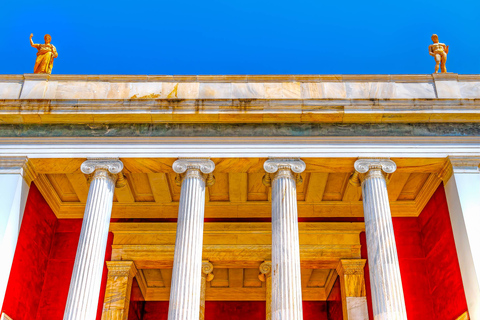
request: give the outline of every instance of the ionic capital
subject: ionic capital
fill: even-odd
[[[202,261],[202,277],[206,277],[206,281],[210,281],[214,279],[213,268],[214,268],[212,263],[207,260],[203,260],[205,261]]]
[[[88,158],[81,166],[81,172],[89,176],[89,180],[96,177],[106,177],[112,179],[116,184],[117,189],[126,185],[125,177],[122,172],[124,167],[122,162],[117,158]]]
[[[207,186],[213,185],[215,181],[215,177],[212,174],[215,168],[215,164],[212,160],[204,158],[194,158],[190,159],[179,159],[174,162],[172,166],[175,173],[177,173],[176,180],[177,185],[181,185],[182,180],[189,174],[195,175],[205,180]]]
[[[354,185],[359,186],[364,179],[373,176],[383,176],[388,181],[388,175],[394,172],[397,168],[395,162],[387,158],[368,158],[366,159],[359,159],[354,163],[354,167],[355,171],[350,179],[350,183]]]
[[[31,163],[26,156],[21,157],[0,157],[0,174],[20,174],[28,185],[30,185],[32,181],[36,179],[37,175]]]
[[[115,277],[129,277],[133,278],[137,273],[137,269],[133,261],[106,261],[108,272],[108,276]]]
[[[272,268],[271,261],[264,261],[259,267],[259,269],[260,273],[258,277],[260,281],[265,282],[266,278],[271,276],[271,272]]]
[[[305,162],[298,158],[271,158],[264,162],[264,169],[267,173],[263,178],[263,182],[266,186],[270,186],[273,179],[281,172],[285,172],[285,168],[289,173],[296,181],[299,185],[302,181],[301,173],[305,170],[306,166]]]

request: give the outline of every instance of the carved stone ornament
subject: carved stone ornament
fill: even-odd
[[[202,275],[205,276],[206,276],[206,281],[208,281],[208,282],[214,279],[213,268],[214,268],[212,263],[208,261],[202,261]]]
[[[95,171],[100,170],[104,171],[109,173],[112,178],[116,183],[116,187],[119,188],[124,187],[126,184],[125,176],[123,175],[122,171],[124,167],[122,162],[117,158],[89,158],[81,164],[81,172],[89,176],[88,178],[89,182]]]
[[[305,170],[306,166],[306,165],[301,159],[297,158],[271,158],[264,162],[264,168],[267,173],[274,173],[278,171],[278,170],[282,168],[286,168],[291,170],[295,173],[301,173]]]
[[[5,173],[9,174],[13,173],[22,175],[22,176],[28,185],[37,178],[37,174],[28,158],[24,156],[18,157],[0,157],[0,173]]]
[[[375,169],[381,171],[377,174],[383,174],[385,178],[387,183],[388,183],[390,176],[396,169],[396,164],[392,160],[385,158],[373,158],[369,159],[360,159],[355,162],[354,167],[355,169],[348,182],[355,186],[359,187],[364,179],[371,169]]]
[[[389,159],[360,159],[355,162],[354,166],[355,170],[359,172],[360,173],[366,173],[371,169],[381,169],[386,173],[393,173],[396,169],[396,163]]]
[[[301,174],[305,169],[306,165],[301,159],[297,158],[271,158],[264,162],[264,170],[267,172],[263,178],[263,184],[266,186],[271,186],[271,182],[275,175],[279,169],[287,169],[291,170],[295,179],[297,184],[301,184],[303,181]]]
[[[215,177],[212,174],[215,168],[215,164],[212,160],[204,158],[193,158],[191,159],[178,159],[173,163],[172,168],[177,174],[175,180],[176,184],[180,186],[183,179],[188,172],[188,170],[195,170],[200,172],[205,180],[207,186],[213,185],[215,181]]]
[[[266,278],[267,277],[271,276],[271,272],[272,268],[271,261],[264,261],[259,267],[259,269],[260,273],[258,277],[260,281],[265,282]]]

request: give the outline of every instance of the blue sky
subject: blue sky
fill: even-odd
[[[33,32],[35,43],[42,42],[45,33],[51,34],[59,55],[54,64],[53,73],[58,74],[412,74],[433,73],[435,60],[427,54],[432,33],[437,33],[441,41],[450,46],[447,67],[449,72],[468,74],[480,73],[480,0],[424,1],[420,0],[380,1],[278,1],[246,0],[149,1],[55,0],[44,1],[0,0],[0,38],[2,42],[0,74],[20,74],[33,72],[36,49],[30,47],[28,37]]]

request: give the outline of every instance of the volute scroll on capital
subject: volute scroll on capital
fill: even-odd
[[[272,268],[271,261],[264,261],[259,267],[260,274],[258,276],[259,280],[265,283],[266,277],[270,277],[271,275]]]
[[[297,184],[302,184],[303,180],[301,173],[305,170],[306,166],[305,162],[298,158],[271,158],[266,160],[264,164],[264,170],[267,172],[263,178],[263,184],[267,186],[271,186],[271,182],[278,174],[279,170],[283,169],[287,169],[291,171],[295,179]]]
[[[391,174],[396,171],[397,167],[394,161],[387,158],[366,158],[364,159],[359,159],[354,163],[354,167],[355,171],[350,178],[349,182],[356,186],[360,186],[362,181],[368,176],[374,172],[382,175],[386,179],[387,183]]]
[[[87,158],[86,162],[83,162],[80,168],[82,173],[88,175],[88,181],[90,181],[94,175],[96,171],[102,171],[113,179],[115,183],[115,187],[120,188],[125,186],[126,182],[125,177],[122,171],[124,167],[123,162],[116,158]]]
[[[202,262],[202,276],[205,276],[207,282],[212,281],[214,278],[214,274],[212,273],[214,268],[212,263],[210,261],[206,260],[205,260],[203,261]]]
[[[194,170],[198,172],[200,177],[206,180],[205,181],[207,186],[212,186],[215,182],[215,178],[213,172],[215,168],[215,164],[212,160],[205,158],[198,158],[184,159],[182,158],[177,160],[173,163],[172,168],[177,174],[175,180],[176,184],[180,186],[184,177],[185,177],[189,170]]]

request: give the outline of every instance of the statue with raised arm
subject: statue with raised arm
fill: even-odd
[[[30,45],[38,50],[35,64],[34,69],[34,73],[42,73],[51,74],[52,71],[54,58],[58,58],[58,54],[55,47],[51,43],[51,35],[46,34],[44,38],[45,40],[45,44],[37,44],[33,43],[33,32],[30,36]]]
[[[447,73],[446,65],[447,55],[449,50],[449,46],[439,42],[438,36],[434,33],[431,38],[433,42],[434,43],[429,46],[429,54],[435,58],[436,64],[435,69],[435,73],[438,73],[439,67],[441,67],[441,73]]]

